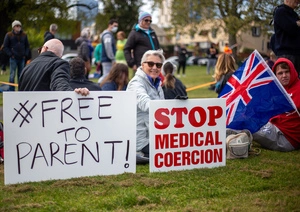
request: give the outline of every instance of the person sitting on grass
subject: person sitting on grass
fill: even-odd
[[[164,77],[164,82],[162,87],[164,92],[165,99],[173,99],[183,97],[187,97],[187,94],[185,85],[178,79],[174,76],[174,72],[175,73],[177,68],[173,63],[169,62],[165,62],[162,67],[162,73],[165,78]]]
[[[70,82],[70,86],[74,89],[80,87],[85,87],[89,89],[91,91],[98,91],[102,90],[100,86],[97,84],[91,81],[86,78],[87,69],[86,69],[84,60],[79,57],[75,57],[69,61],[70,69],[70,75],[71,77]]]
[[[141,60],[141,65],[136,72],[134,77],[130,81],[127,88],[127,91],[135,91],[137,96],[137,109],[136,144],[136,150],[137,164],[149,163],[149,106],[151,100],[164,100],[164,94],[161,85],[161,80],[159,76],[161,72],[162,65],[165,60],[162,50],[147,50],[144,54]]]
[[[295,150],[300,148],[300,117],[299,113],[300,109],[300,79],[296,76],[299,76],[292,62],[285,58],[279,58],[275,63],[272,70],[283,87],[290,96],[294,103],[297,109],[297,111],[294,110],[286,113],[280,114],[276,116],[271,118],[267,124],[262,127],[259,131],[253,133],[253,140],[260,144],[264,148],[272,150],[286,152]],[[227,129],[226,134],[227,137],[230,134],[236,134],[241,132],[237,130]],[[241,131],[247,131],[249,135],[250,132],[246,130]]]
[[[120,63],[115,63],[112,67],[112,68],[106,78],[102,81],[100,85],[102,89],[102,90],[111,91],[115,91],[126,90],[129,79],[129,72],[128,67],[126,64]]]

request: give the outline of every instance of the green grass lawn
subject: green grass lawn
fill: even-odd
[[[158,173],[149,173],[149,165],[138,165],[136,174],[124,174],[112,176],[100,176],[79,178],[67,180],[58,180],[20,184],[4,186],[4,165],[0,164],[0,211],[80,211],[84,212],[97,211],[183,211],[191,212],[200,211],[300,211],[300,162],[300,155],[299,151],[283,153],[262,149],[261,153],[257,156],[251,155],[247,159],[227,160],[225,167],[209,169],[199,169]],[[180,78],[187,88],[203,84],[211,81],[212,77],[205,74],[205,67],[193,66],[187,68],[186,77]],[[218,96],[206,87],[188,92],[189,98],[213,98]],[[5,76],[0,76],[0,80],[4,80]],[[259,148],[258,144],[254,143],[255,148]]]

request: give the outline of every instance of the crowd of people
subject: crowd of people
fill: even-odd
[[[14,83],[15,75],[18,68],[18,91],[74,91],[84,96],[88,95],[90,91],[135,91],[137,95],[137,139],[136,143],[137,163],[149,163],[149,104],[151,100],[176,99],[188,99],[185,85],[179,80],[181,67],[183,76],[185,75],[187,52],[184,43],[178,48],[179,64],[178,68],[170,62],[166,62],[155,31],[151,28],[152,16],[146,12],[141,12],[138,18],[138,23],[134,25],[127,38],[123,31],[118,31],[118,21],[114,19],[110,20],[107,27],[98,38],[99,43],[93,45],[90,39],[91,35],[89,28],[84,28],[75,42],[77,46],[78,56],[68,62],[62,59],[64,44],[54,36],[58,28],[57,24],[51,24],[49,29],[44,36],[44,43],[40,50],[39,56],[25,66],[26,58],[28,58],[30,49],[27,35],[22,31],[21,22],[17,20],[12,23],[12,31],[6,34],[4,41],[3,49],[9,58],[10,75],[9,82]],[[281,29],[283,21],[283,14],[288,14],[294,17],[294,5],[299,1],[285,0],[283,5],[276,10],[274,20],[275,36],[273,42],[275,57],[270,65],[275,75],[292,99],[299,112],[300,109],[300,91],[299,68],[298,47],[299,41],[295,41],[292,49],[288,36],[293,36]],[[299,113],[292,111],[290,113],[282,114],[272,118],[262,129],[253,134],[253,138],[264,147],[272,150],[285,151],[291,151],[300,148],[300,120]],[[208,62],[207,67],[207,75],[214,71],[215,87],[215,92],[220,93],[228,80],[237,68],[231,49],[227,45],[221,54],[213,43],[207,51]],[[93,55],[95,59],[95,64],[99,79],[96,84],[88,79],[91,68]],[[297,28],[296,38],[300,33],[300,22],[299,18],[293,21]],[[134,71],[133,79],[129,80],[129,67]],[[15,86],[10,86],[10,91],[14,90]],[[238,133],[233,128],[230,133]],[[114,37],[117,32],[117,41]],[[280,58],[276,60],[276,56]]]

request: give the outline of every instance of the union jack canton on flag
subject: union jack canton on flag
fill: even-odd
[[[234,73],[229,79],[227,83],[219,95],[219,98],[226,98],[226,112],[227,116],[226,123],[226,127],[229,128],[238,130],[247,129],[252,133],[256,132],[264,125],[268,122],[270,118],[282,113],[293,110],[296,108],[292,100],[260,54],[255,50],[239,68]]]

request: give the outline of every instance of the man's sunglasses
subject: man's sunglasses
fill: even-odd
[[[147,61],[149,62],[145,62],[143,63],[147,63],[150,68],[152,68],[155,64],[157,68],[161,68],[163,64],[161,63],[155,63],[151,61]]]
[[[143,21],[147,22],[152,23],[152,20],[146,19]]]

